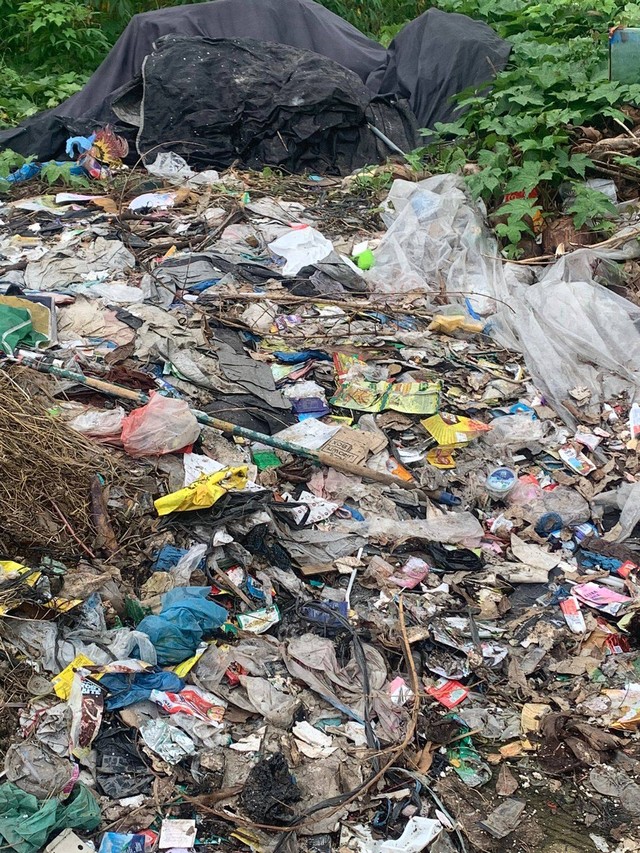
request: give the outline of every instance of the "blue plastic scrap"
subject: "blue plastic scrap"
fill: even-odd
[[[188,550],[168,544],[161,547],[154,555],[154,562],[152,566],[152,571],[169,571],[172,567],[176,566],[182,557],[188,553]],[[206,562],[204,557],[197,568],[203,568]]]
[[[225,609],[209,599],[210,587],[181,587],[169,591],[162,597],[163,606],[160,614],[145,617],[137,626],[137,630],[147,634],[156,649],[158,664],[163,665],[180,663],[194,654],[205,634],[211,633],[217,629],[227,620],[228,614]]]
[[[160,670],[132,673],[108,673],[103,675],[99,685],[109,691],[110,695],[105,704],[107,709],[111,711],[127,707],[141,701],[148,700],[153,690],[157,690],[165,692],[178,692],[184,688],[185,682],[172,672]]]

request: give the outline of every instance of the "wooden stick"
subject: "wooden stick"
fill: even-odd
[[[376,471],[365,466],[343,461],[326,452],[310,450],[294,443],[254,431],[211,416],[204,412],[192,409],[192,413],[200,423],[229,434],[262,443],[266,445],[307,459],[319,465],[323,464],[342,472],[387,485],[393,485],[406,490],[412,490],[419,487],[415,480],[407,481],[390,474]],[[149,398],[146,394],[95,378],[46,364],[28,365],[62,379],[67,379],[110,395],[127,399],[143,404],[148,402]]]

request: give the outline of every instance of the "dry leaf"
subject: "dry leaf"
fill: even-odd
[[[434,755],[434,745],[429,740],[425,745],[422,751],[418,764],[418,768],[419,772],[426,774],[429,770],[432,764]]]
[[[506,764],[503,764],[500,769],[496,784],[496,792],[498,795],[507,797],[512,795],[519,787],[518,783]]]

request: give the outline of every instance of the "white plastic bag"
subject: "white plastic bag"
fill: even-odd
[[[307,226],[292,228],[283,235],[270,243],[268,247],[272,254],[285,259],[286,263],[283,269],[283,273],[286,277],[295,275],[304,267],[325,259],[333,250],[333,244],[314,228]]]
[[[640,307],[596,282],[595,277],[611,280],[611,261],[628,257],[630,250],[624,247],[618,252],[598,252],[585,247],[565,256],[545,271],[538,283],[528,287],[514,287],[511,292],[508,307],[500,305],[493,322],[492,336],[505,346],[518,349],[523,353],[527,367],[536,385],[568,424],[575,428],[575,419],[563,405],[572,390],[585,388],[592,394],[587,409],[597,413],[600,404],[623,392],[633,399],[640,387]]]
[[[218,182],[219,178],[218,172],[214,170],[207,170],[201,173],[196,173],[191,169],[183,158],[173,152],[164,152],[158,154],[154,162],[146,166],[148,172],[156,177],[162,178],[175,185],[187,184],[189,187],[208,186]]]
[[[122,407],[118,406],[110,410],[102,410],[90,408],[69,422],[69,426],[82,434],[98,439],[114,439],[120,436],[126,412]]]
[[[416,291],[440,293],[443,289],[449,293],[453,302],[463,303],[467,297],[476,311],[485,314],[494,313],[497,303],[491,297],[506,298],[506,289],[503,266],[495,238],[490,235],[483,222],[484,209],[469,203],[461,178],[455,175],[438,175],[417,183],[395,180],[386,202],[387,210],[382,216],[389,228],[375,253],[376,266],[365,274],[372,290],[384,293]]]

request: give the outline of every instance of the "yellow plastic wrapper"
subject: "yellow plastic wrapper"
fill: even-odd
[[[161,516],[178,511],[191,511],[212,507],[227,491],[244,489],[247,483],[247,466],[242,466],[225,468],[215,473],[208,475],[203,475],[191,485],[158,499],[154,503],[157,514]]]
[[[427,431],[436,441],[438,445],[450,448],[458,446],[463,446],[482,432],[489,431],[491,426],[467,417],[444,413],[440,413],[420,421]]]
[[[69,699],[73,680],[76,670],[90,666],[94,666],[95,662],[83,654],[79,654],[74,659],[67,667],[51,679],[56,695],[63,700]],[[98,674],[95,678],[100,678],[102,674]]]
[[[473,320],[463,315],[435,315],[427,329],[438,333],[451,334],[457,331],[474,334],[483,332],[484,326],[483,322]]]

